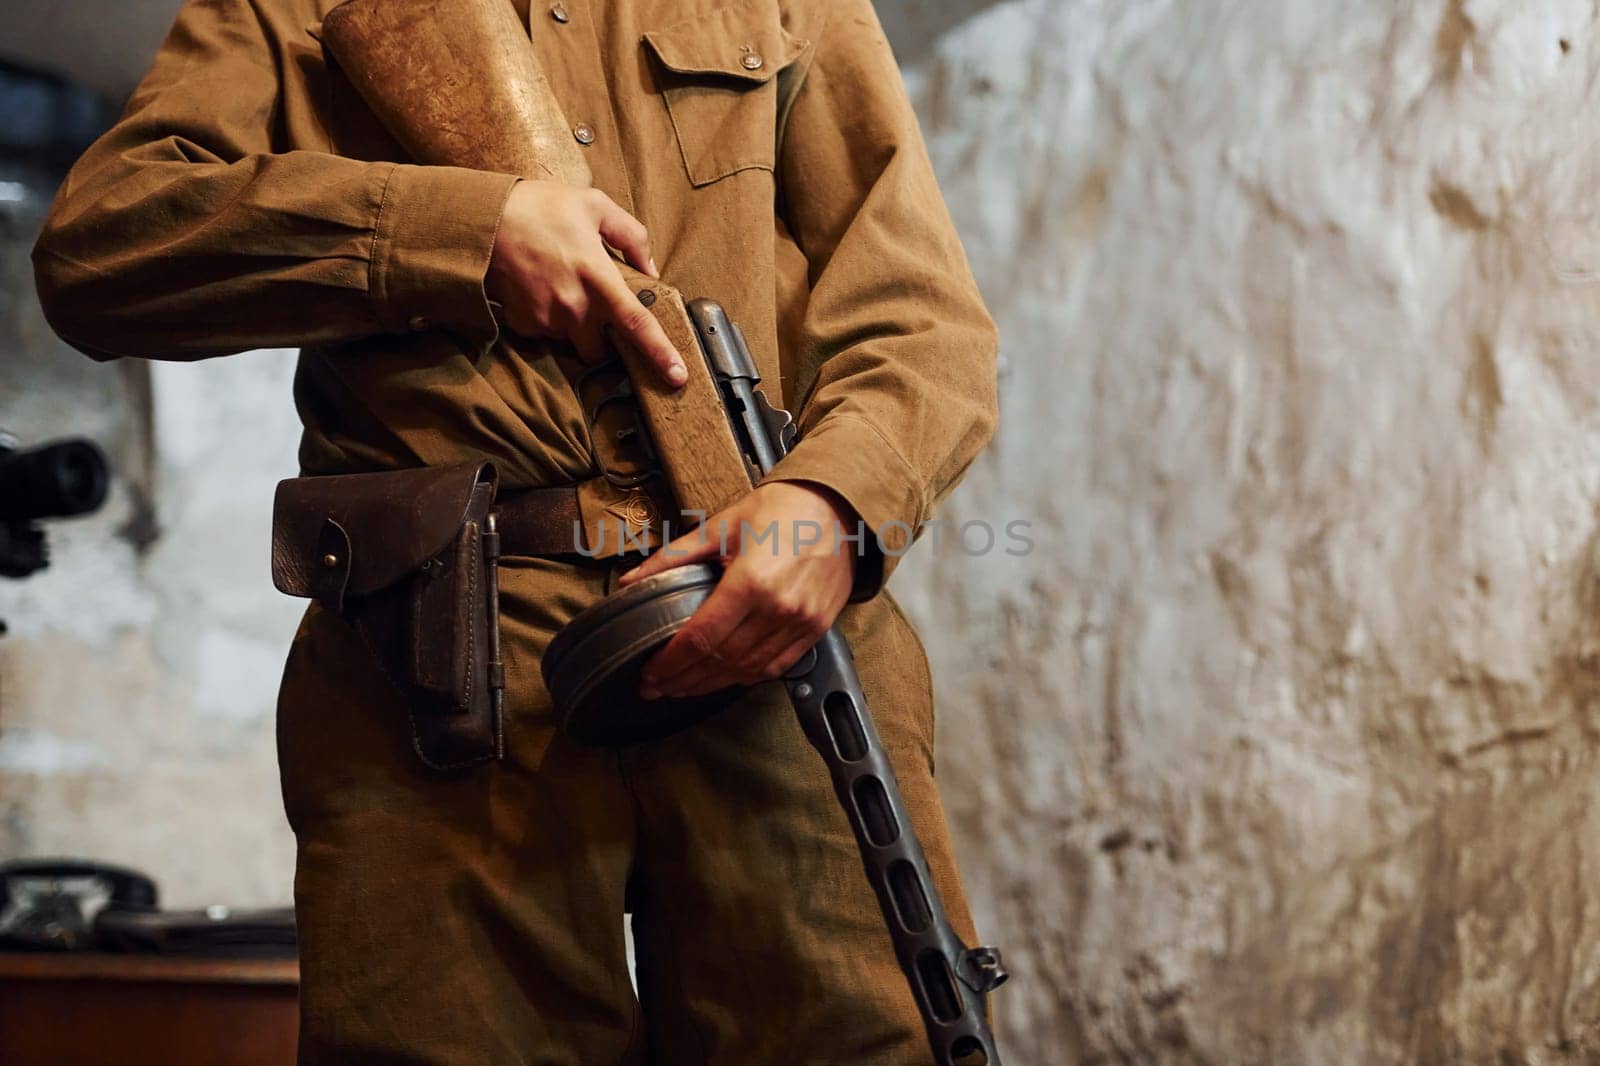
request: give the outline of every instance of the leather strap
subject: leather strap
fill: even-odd
[[[495,512],[502,555],[525,556],[575,555],[584,545],[581,540],[583,527],[577,488],[572,486],[515,490],[503,493],[496,501]]]

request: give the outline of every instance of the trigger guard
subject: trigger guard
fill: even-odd
[[[636,394],[619,358],[591,367],[579,376],[575,389],[581,397],[585,386],[595,375],[610,372],[620,373],[621,379],[617,384],[584,410],[585,430],[590,450],[600,474],[610,484],[623,489],[633,489],[647,482],[659,473],[659,459],[638,409]],[[615,469],[605,464],[595,435],[602,413],[607,407],[618,404],[626,405],[631,413],[635,440],[642,451],[646,466],[637,472],[628,472]]]

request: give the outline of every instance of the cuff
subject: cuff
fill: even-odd
[[[877,594],[911,544],[923,516],[921,482],[900,454],[869,421],[851,414],[835,414],[821,420],[761,481],[812,482],[835,492],[858,514],[866,534],[857,547],[858,556],[851,602],[861,602]]]
[[[380,324],[390,333],[443,329],[482,349],[493,344],[500,330],[484,290],[484,282],[503,207],[518,177],[460,168],[396,164],[387,181],[374,230],[369,289]]]

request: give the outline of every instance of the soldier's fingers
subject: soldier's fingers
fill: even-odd
[[[749,613],[749,602],[723,581],[679,632],[645,664],[641,681],[640,695],[648,699],[667,691],[667,686],[676,675],[707,659],[716,660],[720,654],[720,649],[731,633],[742,623]]]
[[[795,641],[770,658],[762,675],[763,680],[778,680],[805,655],[808,650],[815,646],[819,638],[808,636]]]
[[[687,371],[681,357],[666,336],[660,325],[623,281],[616,268],[608,260],[606,265],[609,276],[599,278],[603,296],[609,309],[612,325],[621,335],[619,340],[633,345],[670,386],[682,386],[687,380]]]
[[[651,252],[647,230],[643,224],[601,192],[597,202],[599,234],[606,242],[619,251],[630,265],[652,277],[659,277]]]
[[[650,555],[637,566],[623,574],[619,579],[619,584],[628,585],[673,568],[718,557],[720,553],[720,543],[707,533],[708,522],[674,539]]]
[[[776,624],[763,624],[757,617],[747,617],[717,650],[717,654],[663,682],[661,688],[666,695],[681,697],[702,695],[733,685],[754,683],[760,670],[752,672],[747,665],[757,648],[768,643],[776,643],[780,649],[794,638],[775,634]]]
[[[660,691],[663,696],[671,698],[693,697],[710,693],[741,683],[741,675],[728,663],[719,658],[704,660],[699,665],[686,670],[663,683]]]
[[[790,625],[776,629],[757,645],[753,646],[740,660],[739,669],[745,683],[754,684],[777,677],[795,661],[803,650],[816,641],[809,632]],[[797,649],[790,658],[777,665],[791,649]]]
[[[760,674],[760,666],[752,667],[752,663],[760,663],[760,651],[764,646],[779,650],[794,642],[795,634],[784,634],[780,623],[764,623],[756,618],[746,618],[717,651],[717,658],[700,667],[677,675],[668,683],[679,696],[696,696],[733,685],[750,685]]]
[[[685,672],[667,682],[666,694],[675,698],[690,698],[706,695],[733,686],[747,687],[761,681],[760,675],[729,663],[718,663]]]

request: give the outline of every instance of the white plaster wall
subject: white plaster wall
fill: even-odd
[[[950,199],[1005,338],[1004,428],[944,517],[1031,516],[1040,550],[1028,559],[917,560],[898,584],[928,633],[942,698],[940,768],[987,934],[1006,949],[1017,979],[995,999],[1013,1060],[1031,1063],[1571,1063],[1600,1061],[1600,912],[1596,908],[1600,648],[1595,537],[1600,431],[1600,230],[1596,230],[1600,49],[1594,4],[1555,0],[1275,3],[1230,0],[1013,0],[950,27],[908,73]]]
[[[274,591],[267,570],[271,492],[277,478],[293,475],[298,429],[289,394],[293,353],[264,352],[192,365],[152,365],[149,412],[141,411],[133,368],[92,364],[51,337],[32,298],[26,238],[15,233],[0,243],[6,302],[0,309],[0,425],[30,445],[65,435],[88,435],[106,449],[117,475],[107,507],[94,517],[50,524],[52,567],[25,581],[0,581],[0,614],[11,630],[0,642],[0,858],[73,855],[123,863],[154,875],[169,906],[285,904],[292,894],[293,846],[278,800],[273,713],[277,681],[301,606]],[[160,535],[143,554],[121,532],[135,513],[135,486],[151,481]],[[156,446],[153,471],[143,461],[151,429]]]

